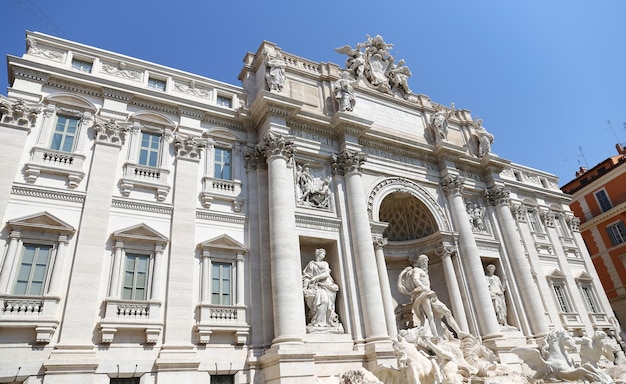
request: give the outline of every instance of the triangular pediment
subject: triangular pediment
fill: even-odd
[[[593,277],[586,272],[587,271],[583,271],[579,273],[573,278],[578,281],[593,281]]]
[[[168,238],[144,223],[136,225],[117,231],[113,232],[112,237],[118,241],[131,242],[149,243],[164,244],[168,242]]]
[[[200,247],[207,249],[213,249],[234,250],[247,251],[247,248],[242,244],[228,235],[225,234],[206,241],[199,244]]]
[[[554,279],[565,279],[566,277],[567,276],[560,271],[561,270],[555,269],[546,277],[548,277]]]
[[[29,230],[48,233],[56,233],[66,235],[73,233],[74,229],[72,226],[53,215],[47,212],[43,212],[34,214],[8,221],[8,225],[14,230],[20,231],[25,230]]]

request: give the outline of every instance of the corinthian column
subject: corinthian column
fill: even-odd
[[[435,252],[442,260],[446,284],[450,299],[453,313],[456,320],[462,331],[467,332],[468,328],[467,318],[465,312],[461,295],[453,263],[451,258],[453,254],[456,254],[456,250],[454,246],[448,243],[444,242]]]
[[[455,229],[457,229],[459,236],[460,259],[466,273],[470,292],[479,322],[480,331],[484,338],[494,338],[500,336],[499,331],[499,327],[484,274],[483,269],[478,250],[464,204],[462,195],[463,183],[457,176],[448,175],[441,181],[441,185],[447,196]]]
[[[345,151],[341,154],[332,156],[333,167],[337,173],[344,173],[346,188],[346,196],[353,249],[353,256],[356,269],[360,300],[364,317],[364,326],[367,341],[372,341],[388,339],[387,328],[381,291],[381,285],[376,266],[376,256],[374,250],[370,225],[362,183],[361,168],[366,159],[365,155],[354,151]]]
[[[497,220],[502,231],[505,246],[510,256],[509,257],[514,275],[518,286],[521,291],[520,296],[524,305],[526,314],[533,332],[535,336],[541,336],[547,334],[548,330],[548,326],[540,294],[532,278],[528,262],[517,231],[515,222],[510,209],[509,191],[504,186],[496,186],[487,190],[486,199],[489,204],[495,207]]]
[[[293,141],[271,131],[262,140],[258,147],[267,160],[268,168],[269,232],[270,243],[271,277],[275,337],[272,343],[301,342],[305,332],[306,321],[303,306],[303,298],[301,276],[301,265],[299,251],[299,243],[296,231],[295,216],[294,182],[292,173],[288,165],[294,151]]]

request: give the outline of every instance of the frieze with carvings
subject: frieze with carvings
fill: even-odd
[[[178,107],[175,105],[171,105],[157,102],[150,100],[133,97],[129,103],[132,105],[144,108],[166,113],[174,115],[178,115]]]
[[[134,81],[142,81],[143,71],[128,68],[127,64],[123,61],[116,64],[103,62],[101,68],[101,72],[107,74],[127,79]]]
[[[34,187],[25,186],[15,184],[17,185],[13,185],[11,193],[15,195],[20,195],[39,198],[47,200],[56,200],[72,202],[77,203],[83,203],[86,195],[79,193],[74,193],[55,191],[50,190],[46,189],[41,189]]]
[[[174,90],[178,92],[194,96],[210,99],[212,95],[212,90],[205,88],[197,86],[193,80],[186,84],[182,81],[174,80]]]
[[[126,200],[126,199],[113,198],[112,203],[112,207],[117,208],[123,209],[131,211],[141,211],[145,212],[161,214],[166,215],[171,215],[173,212],[173,207],[166,205],[152,204],[135,201]]]
[[[295,183],[296,200],[298,205],[309,207],[327,209],[331,209],[332,191],[330,187],[331,181],[331,176],[322,177],[318,177],[312,172],[309,164],[305,163],[296,164],[294,179]]]
[[[43,57],[55,61],[62,62],[65,60],[66,52],[58,50],[39,44],[39,42],[32,38],[26,38],[27,48],[27,53],[33,55]]]

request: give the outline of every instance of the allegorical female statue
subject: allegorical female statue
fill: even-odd
[[[331,271],[328,264],[324,259],[326,255],[326,251],[322,247],[315,250],[315,260],[310,261],[303,271],[302,279],[305,301],[309,311],[310,322],[308,326],[321,327],[327,327],[336,328],[340,326],[338,316],[335,312],[335,300],[339,288],[331,276]]]

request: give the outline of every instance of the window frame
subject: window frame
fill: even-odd
[[[226,180],[233,180],[233,151],[231,147],[221,146],[218,145],[213,147],[213,176],[215,179]],[[228,170],[228,177],[223,177],[225,168]],[[224,154],[228,154],[228,161],[224,161]],[[221,167],[218,173],[218,165]],[[219,162],[218,161],[218,154],[220,155]]]
[[[70,64],[72,69],[78,71],[91,74],[93,70],[93,61],[86,60],[78,57],[72,57],[71,64]]]
[[[217,94],[216,99],[216,105],[221,106],[227,108],[232,108],[233,106],[233,97],[228,95]]]
[[[12,285],[11,292],[12,295],[21,296],[43,296],[48,291],[51,274],[51,270],[53,267],[54,257],[56,253],[56,249],[55,244],[45,241],[32,241],[29,239],[25,239],[27,240],[20,243],[21,249],[20,255]],[[24,261],[27,246],[34,246],[36,250],[42,247],[48,247],[48,253],[44,271],[40,282],[41,286],[38,293],[31,292],[35,270],[34,266],[35,262],[30,263],[30,268],[26,282],[26,287],[25,292],[16,292],[19,283],[25,279],[20,279],[21,273],[25,264]],[[38,254],[34,252],[33,257]]]
[[[167,79],[163,79],[158,77],[153,76],[149,76],[147,82],[147,87],[151,89],[156,90],[163,92],[165,92],[167,88]]]
[[[81,118],[61,113],[56,115],[55,123],[51,133],[50,142],[48,146],[51,150],[67,153],[73,153],[75,152],[78,140],[80,134]],[[66,131],[68,130],[70,121],[75,121],[74,132],[70,134]],[[64,127],[63,131],[59,131],[60,119],[65,119],[67,120],[63,127]],[[68,137],[72,138],[70,150],[65,149]],[[57,148],[54,147],[57,135],[61,137],[60,141]]]
[[[527,207],[526,212],[527,220],[530,230],[534,233],[538,233],[542,234],[545,233],[540,219],[538,215],[538,210],[534,207]]]
[[[606,212],[613,208],[613,205],[606,190],[606,189],[603,188],[593,193],[598,205],[599,209],[600,207],[601,212]]]
[[[120,290],[120,299],[127,301],[146,301],[150,298],[153,275],[153,262],[154,254],[126,248],[124,251],[123,275]],[[131,258],[135,258],[134,267],[132,273],[132,282],[130,286],[127,285],[126,278],[129,272],[128,267],[128,263]],[[142,291],[144,296],[140,298],[136,297],[138,288],[137,280],[140,273],[144,274]],[[136,270],[139,259],[145,259],[145,271],[140,271]],[[126,297],[127,288],[130,288],[130,297]]]
[[[212,305],[225,306],[234,306],[235,286],[235,269],[236,267],[234,261],[217,258],[211,260],[210,293],[210,302]],[[224,267],[228,266],[228,277],[223,276],[222,272]],[[224,281],[227,281],[229,292],[225,294],[224,289]],[[215,276],[216,267],[219,267],[219,273],[218,280]],[[216,292],[215,287],[216,280],[220,289]],[[224,297],[228,297],[228,302],[224,302]]]
[[[626,243],[626,227],[623,222],[620,220],[606,226],[606,230],[609,236],[612,245],[617,246]]]

